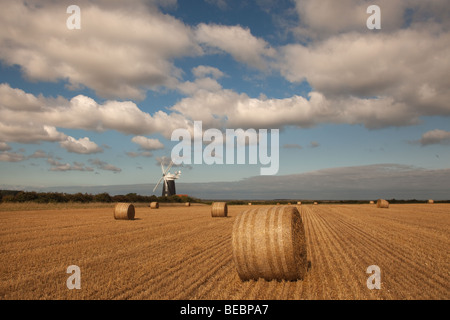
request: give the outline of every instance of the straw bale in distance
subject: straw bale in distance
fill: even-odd
[[[374,201],[370,201],[369,204],[374,204]]]
[[[429,201],[428,199],[428,204],[434,204],[434,200],[430,199]]]
[[[115,205],[114,212],[114,218],[117,220],[134,220],[135,214],[135,208],[133,204],[125,203],[118,203]]]
[[[383,199],[378,199],[377,202],[377,208],[389,208],[389,202]]]
[[[253,205],[251,204],[253,203],[248,203],[249,206]]]
[[[298,203],[297,201],[297,205],[301,205],[302,203],[300,200]]]
[[[190,202],[186,202],[185,205],[185,206],[189,207],[190,206]]]
[[[214,202],[211,207],[211,213],[212,217],[227,217],[228,211],[227,203],[225,202]]]
[[[232,241],[233,258],[240,280],[256,280],[260,278],[267,280],[283,280],[292,281],[304,278],[307,267],[307,255],[305,233],[301,216],[295,206],[276,206],[267,208],[249,209],[242,212],[237,216],[233,226]]]
[[[317,205],[318,205],[318,202],[315,202],[312,204]]]
[[[157,202],[151,202],[150,204],[150,208],[153,209],[158,209],[159,207],[159,203]]]

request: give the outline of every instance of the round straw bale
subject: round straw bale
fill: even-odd
[[[157,202],[151,202],[150,204],[150,208],[153,209],[158,209],[159,207],[159,203]]]
[[[383,199],[378,199],[377,202],[377,208],[389,208],[389,202]]]
[[[301,205],[302,203],[300,200],[298,203],[297,201],[297,205]]]
[[[211,213],[212,217],[227,217],[228,211],[227,203],[225,202],[214,202],[211,207]]]
[[[249,206],[253,205],[251,204],[253,203],[248,203]]]
[[[312,204],[317,205],[318,205],[318,202],[315,202]]]
[[[291,202],[289,202],[288,205],[291,205]]]
[[[277,205],[280,205],[280,203],[277,203]]]
[[[369,204],[374,204],[374,201],[370,201]]]
[[[118,203],[115,205],[114,212],[114,218],[117,220],[134,220],[135,214],[135,208],[133,204],[125,203]]]
[[[189,207],[190,206],[190,202],[186,202],[185,205],[185,206]]]
[[[434,200],[430,200],[432,199],[428,200],[428,204],[434,204]]]
[[[233,259],[239,276],[242,281],[262,278],[266,280],[286,280],[291,281],[304,278],[307,267],[307,257],[305,233],[301,217],[296,207],[277,206],[268,208],[248,209],[238,215],[233,225],[232,238]]]

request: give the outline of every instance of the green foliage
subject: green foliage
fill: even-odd
[[[48,203],[65,203],[69,202],[84,203],[98,202],[107,203],[116,202],[139,203],[162,202],[160,203],[168,202],[173,203],[196,202],[200,202],[200,200],[186,196],[178,196],[176,195],[168,197],[146,196],[139,195],[135,193],[130,193],[126,195],[119,195],[111,196],[107,193],[102,193],[94,195],[85,193],[79,193],[71,194],[51,192],[43,193],[20,191],[16,191],[0,190],[0,202],[10,202],[21,203],[25,202]]]

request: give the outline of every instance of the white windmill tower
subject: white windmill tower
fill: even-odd
[[[153,190],[154,193],[157,188],[163,179],[164,181],[162,195],[163,196],[169,196],[174,195],[176,194],[175,183],[174,179],[178,179],[181,174],[181,170],[174,173],[176,174],[171,174],[169,171],[173,164],[172,160],[168,167],[164,171],[164,167],[162,161],[161,164],[162,174],[163,174],[161,178],[158,182]]]

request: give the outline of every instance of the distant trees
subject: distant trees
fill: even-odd
[[[20,191],[0,190],[0,202],[6,202],[19,203],[26,202],[49,203],[60,203],[75,202],[80,203],[101,202],[105,203],[118,202],[130,202],[128,203],[151,202],[198,202],[200,200],[186,196],[178,196],[176,195],[168,197],[146,196],[139,195],[135,193],[130,193],[126,195],[118,195],[112,196],[107,193],[102,193],[94,195],[85,193],[77,193],[73,194],[50,192],[44,193]]]

